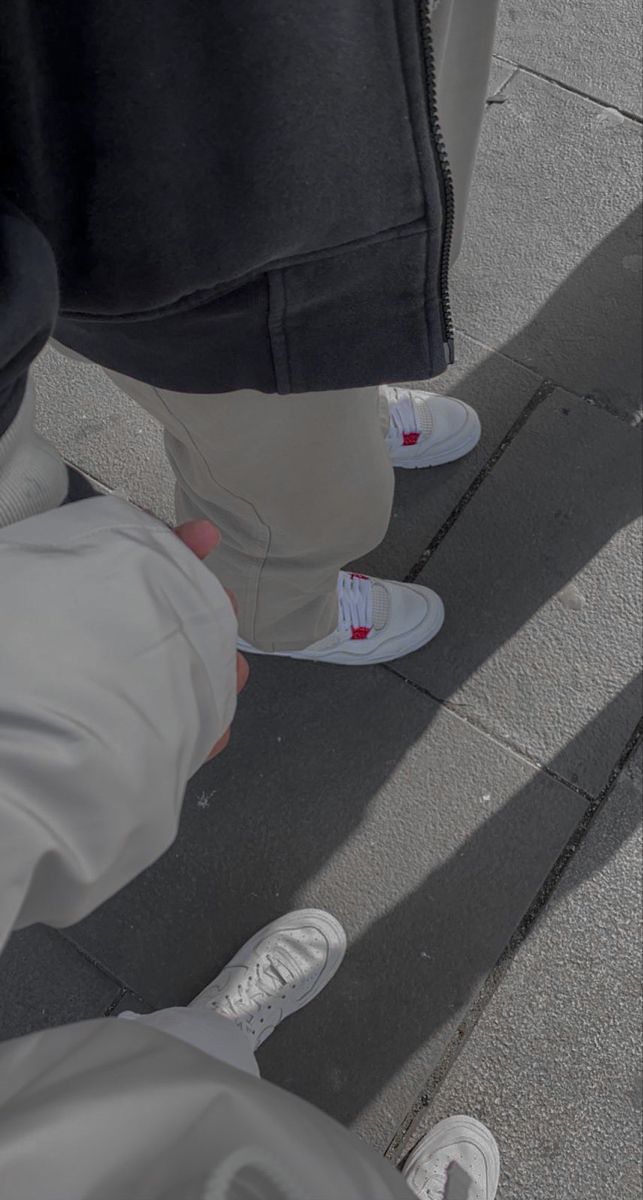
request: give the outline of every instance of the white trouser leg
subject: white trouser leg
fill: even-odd
[[[179,522],[207,518],[219,528],[223,539],[209,563],[220,581],[237,595],[240,637],[265,652],[300,650],[332,633],[337,628],[337,580],[340,569],[381,542],[389,526],[393,500],[394,474],[381,433],[387,428],[378,387],[273,397],[252,391],[208,395],[172,392],[108,371],[109,378],[164,425],[166,449],[177,480],[176,509]]]
[[[149,1014],[121,1013],[120,1018],[141,1022],[197,1048],[211,1057],[259,1078],[259,1069],[249,1041],[233,1021],[206,1009],[187,1007],[174,1007]]]

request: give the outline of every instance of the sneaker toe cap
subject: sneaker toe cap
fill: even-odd
[[[457,444],[464,434],[470,430],[473,424],[478,424],[478,419],[473,409],[465,403],[457,399],[445,396],[434,396],[431,402],[431,407],[433,422],[433,429],[430,440],[434,448],[445,448],[452,443]]]
[[[416,585],[406,584],[391,587],[391,628],[397,631],[406,631],[408,635],[417,630],[439,628],[444,620],[444,606],[439,596],[430,589]]]

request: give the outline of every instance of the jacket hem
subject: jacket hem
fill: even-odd
[[[55,335],[64,345],[107,368],[163,389],[200,393],[224,393],[244,389],[286,394],[347,389],[436,375],[447,366],[441,333],[440,296],[426,296],[425,261],[434,257],[439,247],[439,232],[422,231],[269,272],[235,292],[186,311],[174,312],[141,322],[102,322],[60,319]]]

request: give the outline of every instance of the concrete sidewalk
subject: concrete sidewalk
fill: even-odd
[[[458,365],[433,386],[473,402],[484,421],[482,445],[463,462],[425,473],[401,473],[390,535],[364,565],[379,574],[428,582],[446,599],[448,622],[438,641],[404,662],[360,671],[257,659],[229,752],[190,783],[178,842],[159,863],[79,926],[62,934],[34,928],[15,937],[0,966],[2,1036],[129,1007],[144,1009],[188,1001],[255,929],[294,906],[326,906],[345,923],[351,941],[345,967],[317,1002],[271,1038],[260,1054],[264,1075],[313,1101],[399,1160],[430,1122],[458,1108],[488,1120],[500,1139],[504,1165],[500,1200],[632,1200],[641,1196],[639,1169],[640,980],[638,824],[641,776],[633,751],[640,714],[641,447],[640,443],[641,117],[638,1],[508,0],[503,11],[465,249],[455,272],[454,305],[460,327]],[[74,366],[49,351],[37,366],[40,426],[72,462],[170,520],[173,491],[158,428],[96,370]]]

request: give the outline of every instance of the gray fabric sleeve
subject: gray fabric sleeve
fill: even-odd
[[[186,783],[231,723],[236,704],[236,621],[228,598],[216,579],[165,526],[119,499],[99,498],[45,513],[0,530],[0,615],[4,629],[0,644],[0,944],[13,927],[40,921],[62,926],[79,920],[155,860],[174,840]]]

